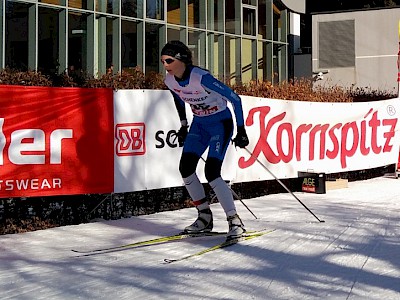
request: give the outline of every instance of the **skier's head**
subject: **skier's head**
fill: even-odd
[[[176,40],[174,40],[169,42],[162,48],[161,52],[161,56],[169,56],[181,61],[187,65],[191,65],[192,63],[192,54],[190,50],[185,44],[180,41]]]

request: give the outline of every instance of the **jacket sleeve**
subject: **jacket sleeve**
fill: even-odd
[[[201,83],[203,87],[207,90],[216,92],[226,99],[231,103],[232,103],[236,119],[237,126],[244,126],[244,121],[242,103],[240,97],[230,88],[214,77],[210,74],[205,74],[202,78]]]
[[[187,120],[185,107],[185,103],[175,92],[171,91],[172,95],[174,99],[175,106],[177,110],[181,123],[181,125],[187,125]]]

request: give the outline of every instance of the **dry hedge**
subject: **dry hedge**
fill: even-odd
[[[33,71],[29,71],[23,72],[7,68],[0,71],[0,84],[7,85],[40,86],[75,87],[96,88],[112,88],[116,90],[123,89],[166,89],[163,79],[163,75],[156,72],[150,72],[145,75],[140,67],[134,67],[114,74],[111,69],[107,74],[96,77],[75,70],[61,74],[45,75],[39,72]],[[255,80],[248,83],[240,83],[233,85],[227,84],[240,95],[248,95],[257,97],[287,100],[294,100],[316,102],[350,102],[373,101],[393,98],[397,97],[397,91],[393,92],[374,90],[368,87],[362,88],[344,88],[337,85],[315,85],[312,80],[302,78],[293,80],[285,81],[278,84],[273,84],[268,81]]]

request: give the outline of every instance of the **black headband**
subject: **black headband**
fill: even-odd
[[[161,55],[167,55],[175,58],[185,63],[186,64],[191,64],[192,62],[192,58],[190,50],[182,43],[176,43],[168,42],[163,48],[161,52]]]

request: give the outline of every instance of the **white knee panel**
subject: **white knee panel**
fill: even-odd
[[[214,191],[217,197],[227,216],[233,215],[236,214],[236,208],[233,200],[233,196],[231,191],[229,187],[225,181],[220,177],[218,177],[218,178],[210,182],[209,183],[211,187]]]
[[[205,192],[203,186],[200,181],[198,177],[194,172],[193,174],[185,178],[183,178],[184,183],[189,194],[193,201],[197,201],[205,198]]]

